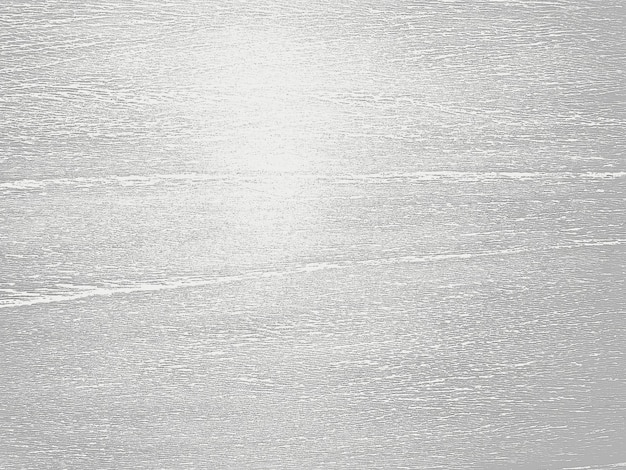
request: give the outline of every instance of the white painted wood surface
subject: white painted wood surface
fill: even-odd
[[[626,8],[621,1],[407,1],[377,2],[232,1],[104,2],[7,1],[0,5],[0,468],[318,468],[505,469],[620,468],[626,466],[624,240]]]

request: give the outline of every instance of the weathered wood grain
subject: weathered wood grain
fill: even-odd
[[[618,1],[283,2],[189,1],[7,2],[0,5],[0,468],[317,468],[508,469],[619,468],[626,465],[624,250],[626,8]]]

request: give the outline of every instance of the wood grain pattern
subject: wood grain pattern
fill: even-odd
[[[626,348],[624,231],[626,10],[621,1],[279,1],[12,2],[0,4],[0,468],[208,468],[617,469],[626,466]]]

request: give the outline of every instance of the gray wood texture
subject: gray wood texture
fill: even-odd
[[[626,177],[626,2],[613,0],[479,1],[132,1],[3,1],[0,5],[0,469],[330,468],[349,469],[616,469],[626,467],[626,358],[624,193]]]

